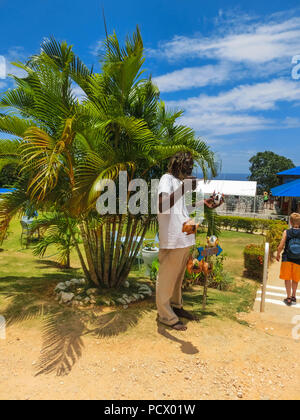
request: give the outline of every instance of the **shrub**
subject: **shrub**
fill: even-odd
[[[224,270],[224,262],[226,259],[226,255],[224,254],[214,258],[214,260],[213,269],[210,278],[209,276],[209,281],[208,286],[215,289],[220,289],[218,290],[224,291],[228,290],[233,282],[233,279],[229,273]]]
[[[284,225],[286,226],[286,223],[278,220],[260,219],[243,217],[233,216],[219,216],[218,221],[222,228],[226,229],[239,231],[242,230],[248,233],[252,233],[259,232],[265,233],[267,231],[272,227],[276,225],[280,227]]]
[[[274,253],[275,253],[282,238],[283,234],[283,233],[288,227],[288,225],[284,222],[278,222],[271,224],[266,235],[266,241],[270,243],[270,255],[272,260],[274,257]]]
[[[247,276],[250,278],[262,281],[263,277],[264,254],[264,246],[260,246],[255,244],[251,244],[245,247],[244,254],[244,264]]]

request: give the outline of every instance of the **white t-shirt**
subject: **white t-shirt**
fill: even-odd
[[[173,249],[190,247],[195,245],[195,234],[188,235],[182,232],[183,223],[184,223],[190,219],[186,205],[185,198],[181,197],[170,210],[168,210],[162,213],[158,213],[160,249]],[[164,174],[160,180],[158,188],[158,198],[161,193],[171,194],[175,191],[182,185],[182,181],[170,174]]]

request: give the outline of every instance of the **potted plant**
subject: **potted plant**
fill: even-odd
[[[154,260],[158,258],[159,250],[158,246],[155,245],[157,244],[153,241],[146,241],[148,240],[144,241],[144,245],[142,251],[142,256],[144,263],[146,267],[146,275],[150,275],[152,264]]]

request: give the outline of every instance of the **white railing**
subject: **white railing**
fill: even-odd
[[[262,290],[261,301],[260,312],[265,312],[265,307],[266,295],[268,279],[269,265],[270,245],[269,243],[266,243],[265,246],[264,266],[263,279]]]

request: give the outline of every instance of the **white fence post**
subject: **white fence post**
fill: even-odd
[[[261,303],[260,312],[265,312],[265,306],[266,294],[268,278],[269,264],[269,259],[270,247],[269,243],[266,243],[265,246],[264,266],[263,277],[262,292],[261,299]]]

